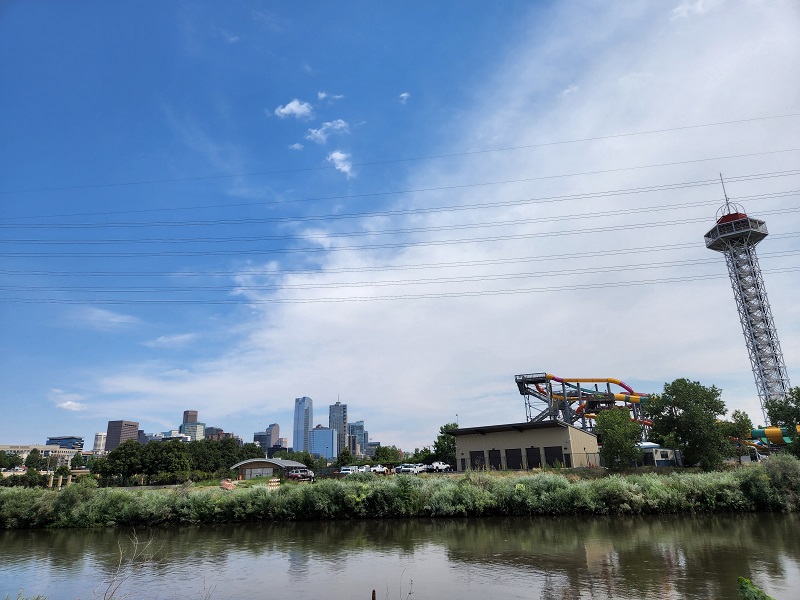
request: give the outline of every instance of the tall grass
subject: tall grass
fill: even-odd
[[[797,511],[800,507],[800,461],[790,456],[773,456],[769,461],[727,472],[612,475],[595,479],[580,479],[553,471],[498,475],[476,472],[454,477],[429,477],[401,476],[385,478],[366,475],[339,480],[325,480],[312,484],[286,484],[274,490],[260,485],[231,491],[205,487],[155,491],[100,488],[89,478],[58,492],[33,488],[0,488],[0,528],[143,526],[297,520],[327,520],[420,517],[461,517],[491,515],[564,515],[577,514],[624,515],[750,511]]]

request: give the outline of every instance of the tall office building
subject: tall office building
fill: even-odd
[[[277,445],[279,445],[279,441],[280,429],[278,423],[273,423],[268,426],[265,431],[254,433],[253,441],[261,446],[265,450]]]
[[[310,448],[309,452],[314,456],[318,456],[324,458],[329,461],[334,460],[338,455],[338,446],[337,431],[332,428],[326,428],[318,425],[310,431]]]
[[[97,432],[95,435],[93,449],[93,453],[98,454],[102,454],[105,450],[106,439],[107,435],[106,432]]]
[[[295,404],[293,434],[293,450],[297,452],[309,451],[309,433],[312,428],[313,418],[313,402],[311,398],[307,397],[295,398]]]
[[[106,436],[105,451],[110,452],[126,441],[131,440],[138,440],[138,433],[139,423],[130,421],[120,420],[116,421],[109,421],[108,423]]]
[[[365,432],[364,421],[362,420],[348,424],[348,447],[353,454],[362,454],[365,452],[366,444],[364,440]]]
[[[190,436],[191,441],[198,441],[204,439],[205,435],[205,424],[198,421],[198,411],[194,410],[187,410],[183,412],[183,421],[179,429],[179,433]]]
[[[347,404],[342,404],[338,401],[333,405],[329,405],[329,428],[336,430],[338,443],[337,453],[345,448],[347,443],[348,425]]]

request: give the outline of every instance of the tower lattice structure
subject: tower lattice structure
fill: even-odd
[[[766,223],[761,220],[748,217],[741,206],[729,202],[726,195],[726,204],[718,211],[716,225],[704,236],[707,248],[724,254],[744,335],[765,422],[769,421],[765,406],[768,400],[787,398],[790,386],[788,376],[757,257],[755,246],[768,235]]]

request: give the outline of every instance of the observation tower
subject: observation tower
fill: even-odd
[[[716,224],[704,237],[707,248],[724,254],[744,335],[765,422],[769,421],[764,407],[767,400],[782,399],[788,396],[790,386],[784,361],[755,250],[755,246],[768,235],[765,221],[748,217],[741,206],[730,202],[725,192],[725,205],[718,210]]]

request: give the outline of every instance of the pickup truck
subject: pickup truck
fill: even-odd
[[[451,470],[450,465],[444,462],[436,461],[426,467],[428,472],[446,472]]]

